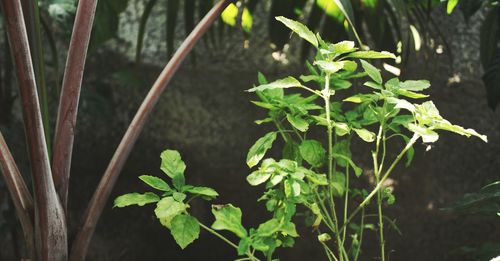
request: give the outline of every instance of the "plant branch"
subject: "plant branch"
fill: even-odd
[[[382,187],[383,184],[388,177],[404,155],[407,151],[409,149],[410,149],[420,136],[416,134],[414,134],[412,138],[410,140],[406,145],[402,151],[398,154],[396,158],[388,169],[382,177],[375,187],[370,193],[358,206],[351,214],[347,221],[341,229],[345,229],[346,224],[350,223],[352,220],[360,210],[364,208],[377,193]]]
[[[28,251],[32,257],[34,253],[33,207],[33,199],[27,187],[11,153],[7,145],[1,132],[0,133],[0,168],[4,178],[7,188],[8,189],[22,227]]]
[[[65,215],[54,187],[43,126],[33,66],[31,58],[29,44],[20,0],[1,0],[2,4],[8,37],[15,65],[22,104],[25,132],[27,140],[29,156],[34,185],[35,227],[36,256],[35,260],[65,260],[67,256],[67,236]]]
[[[72,249],[70,259],[74,261],[79,261],[84,260],[90,240],[96,225],[111,191],[118,177],[120,172],[136,141],[148,116],[157,102],[161,94],[180,65],[190,51],[203,34],[218,17],[225,8],[231,2],[227,0],[220,0],[200,22],[185,40],[161,73],[141,105],[122,139],[101,180],[88,206],[83,218],[83,221],[77,233]]]
[[[63,207],[66,209],[67,203],[69,179],[70,173],[72,154],[77,116],[80,93],[86,58],[97,2],[97,0],[80,0],[78,6],[69,47],[59,103],[54,141],[53,170],[54,181],[58,195],[61,199]]]

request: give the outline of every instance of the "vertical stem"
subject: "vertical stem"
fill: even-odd
[[[345,191],[344,210],[344,214],[343,219],[344,223],[347,222],[348,209],[349,195],[349,165],[346,165],[346,176]],[[345,228],[343,231],[342,239],[343,245],[345,245],[346,233],[347,230]]]
[[[97,2],[97,0],[79,0],[78,6],[69,47],[58,110],[57,119],[54,142],[53,169],[53,173],[54,181],[58,195],[61,199],[63,207],[66,209],[67,203],[69,179],[76,122],[82,81],[87,53]]]
[[[325,103],[326,118],[327,124],[328,146],[328,178],[331,183],[333,179],[333,125],[331,121],[330,104],[330,75],[328,72],[325,76],[325,86],[323,91],[323,95]],[[335,230],[335,235],[338,249],[339,253],[339,257],[340,261],[343,261],[343,243],[339,233],[338,222],[333,195],[333,189],[330,185],[328,189],[332,213],[333,218],[335,222],[334,226]]]
[[[42,25],[41,25],[38,1],[28,0],[22,0],[27,32],[30,45],[31,55],[33,58],[33,63],[36,83],[40,92],[40,102],[42,113],[42,117],[49,157],[50,159],[51,151],[51,133],[49,111],[49,106],[48,91],[45,76],[45,66],[43,46],[43,42],[41,32]]]
[[[99,184],[90,201],[84,214],[82,223],[80,226],[73,244],[71,252],[70,260],[75,261],[83,261],[86,255],[88,246],[98,220],[113,187],[142,129],[148,117],[158,100],[161,94],[186,56],[196,43],[231,1],[222,0],[211,9],[211,10],[200,22],[197,26],[185,40],[174,55],[151,88],[141,105],[128,128],[112,158]]]
[[[385,251],[384,228],[383,220],[382,205],[382,191],[378,189],[377,194],[377,208],[379,228],[379,243],[381,259],[383,261],[385,261]],[[373,155],[374,171],[374,175],[376,179],[377,184],[381,183],[380,180],[380,174],[382,170],[382,164],[379,163],[380,142],[382,139],[382,134],[384,131],[384,122],[381,122],[377,136],[376,141],[376,149]],[[384,139],[384,146],[385,144],[385,136]],[[384,149],[384,155],[385,153],[385,147]]]
[[[25,129],[34,188],[35,222],[35,236],[36,260],[51,260],[58,261],[67,259],[67,231],[65,215],[53,183],[41,113],[28,39],[20,0],[1,0],[9,41],[15,65],[22,104]]]
[[[382,192],[380,189],[377,193],[378,216],[379,228],[379,237],[380,243],[379,241],[381,260],[384,261],[385,261],[385,249],[384,230],[383,218],[382,207]],[[377,182],[379,182],[378,179]]]

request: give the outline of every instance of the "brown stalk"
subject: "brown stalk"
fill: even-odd
[[[225,0],[220,0],[206,15],[199,23],[184,41],[172,58],[161,73],[145,98],[128,128],[112,158],[87,208],[83,218],[83,222],[78,231],[71,250],[70,261],[83,261],[86,255],[87,250],[97,222],[113,187],[143,127],[146,120],[165,88],[183,60],[203,34],[219,16],[220,14],[231,1]]]
[[[67,58],[60,99],[55,132],[53,162],[53,174],[55,186],[64,208],[66,210],[67,203],[69,180],[72,155],[79,100],[87,52],[97,3],[97,0],[80,0],[78,6]]]
[[[33,201],[30,193],[21,175],[13,157],[7,145],[1,132],[0,133],[0,168],[8,189],[23,230],[24,235],[28,251],[32,257],[34,253],[34,249],[33,212]]]
[[[11,51],[15,65],[22,104],[25,130],[27,140],[31,171],[34,186],[35,218],[34,216],[35,238],[36,260],[65,260],[67,256],[67,236],[65,216],[54,186],[50,167],[37,90],[27,34],[20,0],[1,0]]]

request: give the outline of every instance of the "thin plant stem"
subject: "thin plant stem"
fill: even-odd
[[[347,221],[341,229],[345,229],[345,225],[349,223],[370,201],[376,194],[380,188],[381,190],[382,185],[392,172],[395,167],[399,162],[404,155],[413,145],[420,137],[418,134],[414,134],[412,137],[403,149],[397,156],[390,166],[384,174],[373,190],[370,193],[358,206],[351,214],[347,220]]]
[[[329,182],[333,182],[333,126],[331,121],[330,108],[330,74],[327,73],[325,76],[325,85],[322,97],[324,98],[326,115],[327,126],[328,144],[328,178]],[[330,185],[328,189],[329,193],[329,197],[332,211],[332,215],[334,220],[335,235],[339,254],[340,261],[343,261],[343,257],[342,252],[343,246],[340,238],[339,237],[339,231],[338,220],[335,208],[335,203],[333,197],[333,189]]]
[[[345,191],[344,210],[344,215],[343,217],[344,223],[347,221],[348,209],[349,189],[349,165],[346,165],[346,176]],[[343,230],[342,241],[345,246],[346,232],[347,230],[345,229]]]
[[[378,209],[377,214],[378,212],[379,232],[379,241],[381,260],[385,261],[385,249],[384,230],[383,216],[382,209],[382,191],[378,189],[377,196],[377,201]]]
[[[198,221],[199,225],[208,232],[214,235],[232,247],[236,249],[238,249],[238,245],[237,245],[222,235],[216,231],[207,226],[202,223]],[[251,251],[247,251],[246,254],[248,256],[249,260],[253,260],[258,261],[260,260],[254,256]]]
[[[354,261],[358,261],[357,260],[359,256],[359,252],[360,254],[363,239],[364,227],[365,210],[364,208],[362,209],[360,225],[360,230],[359,235],[360,233],[359,239],[359,243],[357,251],[355,253],[354,257]]]

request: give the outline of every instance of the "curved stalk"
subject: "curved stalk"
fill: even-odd
[[[79,0],[68,53],[59,103],[54,141],[53,168],[54,181],[58,194],[61,199],[63,207],[66,208],[67,202],[70,171],[75,131],[80,93],[85,64],[87,53],[97,2],[97,0]]]
[[[25,24],[20,0],[1,0],[9,41],[15,65],[22,104],[25,132],[28,146],[29,157],[34,188],[34,203],[35,209],[34,218],[35,228],[36,256],[32,259],[41,260],[67,260],[67,231],[65,215],[53,183],[41,113],[33,66]]]
[[[119,175],[121,170],[137,139],[147,118],[158,100],[161,94],[182,62],[195,44],[230,2],[226,0],[222,0],[211,9],[211,10],[200,22],[183,43],[166,66],[154,84],[141,105],[120,143],[111,160],[91,200],[83,217],[83,221],[77,233],[71,252],[70,260],[75,261],[83,261],[86,255],[87,249],[99,218],[111,191]]]
[[[27,187],[11,153],[7,145],[1,132],[0,133],[0,168],[4,178],[8,190],[16,211],[18,217],[20,221],[28,251],[30,256],[34,256],[34,245],[33,210],[33,199]]]

